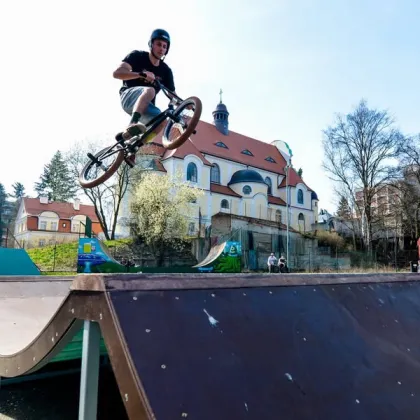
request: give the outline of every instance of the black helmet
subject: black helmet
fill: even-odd
[[[168,46],[167,48],[166,55],[169,51],[170,45],[170,37],[168,32],[162,29],[155,29],[152,33],[149,42],[149,46],[151,49],[154,40],[159,39],[160,39],[167,42]]]

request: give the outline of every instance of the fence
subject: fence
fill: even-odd
[[[332,246],[319,246],[318,240],[306,238],[297,234],[289,234],[289,242],[288,265],[292,272],[315,272],[388,271],[409,270],[410,262],[418,259],[416,250],[400,250],[396,248],[391,252],[386,253],[378,251],[367,252],[344,249]],[[277,258],[287,255],[287,233],[282,231],[278,234],[258,233],[251,231],[243,230],[236,236],[242,242],[243,266],[245,270],[254,271],[268,271],[267,262],[269,255],[273,252]]]

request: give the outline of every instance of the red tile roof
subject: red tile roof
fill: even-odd
[[[282,199],[279,197],[272,196],[268,195],[268,203],[273,204],[284,206],[286,206],[286,202]]]
[[[164,159],[174,156],[183,158],[190,153],[197,155],[201,155],[201,160],[205,159],[206,154],[240,163],[246,165],[284,175],[285,171],[286,161],[275,146],[232,131],[227,135],[221,134],[214,125],[201,120],[196,127],[197,133],[176,150],[168,151],[164,154]],[[158,145],[162,145],[160,133],[153,141]],[[253,156],[250,156],[242,153],[243,150],[249,150]],[[218,142],[224,143],[227,148],[216,146]],[[265,160],[271,157],[276,163]],[[299,182],[303,182],[295,172],[294,174],[299,180]]]
[[[158,158],[154,159],[153,161],[156,166],[156,169],[159,171],[163,172],[167,172],[165,168],[161,162],[162,161]]]
[[[230,195],[236,197],[241,197],[240,195],[235,192],[229,187],[213,183],[211,183],[210,186],[210,191],[216,193],[218,193],[226,195]]]
[[[50,211],[55,212],[59,215],[60,219],[69,219],[77,215],[84,215],[89,217],[93,222],[98,223],[99,221],[95,213],[94,205],[88,205],[80,204],[80,210],[78,211],[74,209],[72,203],[52,202],[45,204],[40,203],[39,198],[24,198],[23,201],[25,208],[27,214],[33,216],[39,216],[42,212],[46,211]]]
[[[290,168],[289,171],[288,182],[289,186],[294,186],[294,187],[299,183],[301,183],[305,185],[309,191],[312,191],[302,179],[293,168]],[[286,178],[285,176],[279,186],[280,187],[286,187]]]
[[[145,145],[141,147],[137,153],[137,155],[150,155],[163,156],[165,153],[167,149],[165,149],[161,143],[157,143],[153,142]]]
[[[188,155],[194,155],[198,157],[204,164],[208,166],[213,166],[203,155],[197,148],[189,138],[182,146],[176,149],[171,150],[167,150],[162,159],[163,160],[167,159],[171,157],[175,157],[183,159]]]

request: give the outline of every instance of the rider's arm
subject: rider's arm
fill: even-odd
[[[113,77],[117,79],[124,80],[131,80],[136,79],[141,77],[140,74],[132,71],[132,67],[128,63],[124,62],[122,62],[119,66],[113,73]]]

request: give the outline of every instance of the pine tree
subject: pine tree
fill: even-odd
[[[13,190],[13,194],[11,194],[11,196],[17,199],[19,199],[25,196],[25,188],[23,184],[19,182],[15,182],[12,186]]]
[[[57,151],[54,155],[50,163],[44,166],[44,171],[40,178],[40,182],[35,183],[35,190],[38,194],[38,196],[47,195],[49,200],[53,201],[66,202],[75,197],[78,187],[75,183],[74,179],[60,151]]]
[[[342,196],[340,199],[336,213],[336,216],[342,219],[346,220],[350,220],[351,218],[351,211],[350,207],[346,198]]]
[[[4,186],[1,182],[0,185],[0,247],[1,245],[2,234],[4,222],[2,217],[5,210],[7,197],[7,194],[5,190]]]

